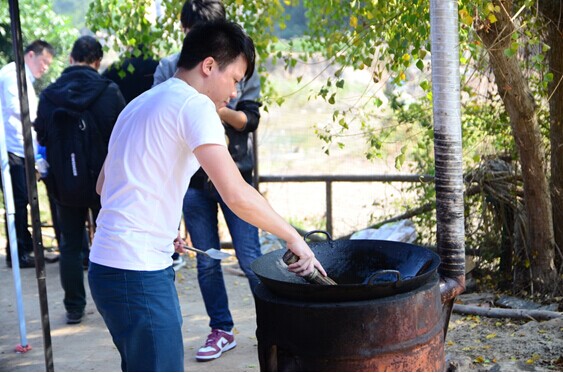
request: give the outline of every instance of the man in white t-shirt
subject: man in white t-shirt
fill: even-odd
[[[183,339],[181,331],[182,317],[175,287],[171,256],[174,250],[183,252],[183,242],[177,229],[181,218],[182,201],[191,177],[201,164],[230,209],[246,221],[285,240],[288,248],[301,259],[288,270],[303,276],[312,272],[315,267],[327,275],[299,233],[273,210],[263,197],[243,179],[226,147],[224,130],[217,112],[237,95],[236,83],[253,72],[255,55],[253,42],[238,25],[230,22],[200,24],[193,28],[185,39],[178,64],[178,70],[174,77],[137,97],[120,114],[111,136],[108,154],[98,182],[102,205],[97,221],[97,229],[90,256],[89,283],[93,298],[111,334],[122,359],[121,368],[125,371],[184,371]]]
[[[31,254],[33,250],[33,243],[31,235],[28,229],[28,201],[23,129],[22,117],[18,87],[18,74],[15,62],[12,62],[0,69],[0,104],[3,125],[0,129],[5,131],[5,138],[9,161],[15,212],[14,218],[19,260],[19,267],[24,268],[35,267],[35,262]],[[38,101],[33,84],[35,80],[41,78],[47,71],[52,62],[55,52],[53,46],[44,40],[35,40],[24,49],[24,57],[29,116],[30,120],[33,123],[36,117]],[[12,262],[8,239],[6,251],[7,255],[7,265],[11,268]],[[34,145],[35,145],[35,132],[31,131]]]

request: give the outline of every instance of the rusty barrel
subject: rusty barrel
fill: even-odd
[[[307,302],[285,298],[274,294],[261,283],[255,290],[258,350],[261,371],[445,371],[443,316],[438,274],[434,276],[416,290],[387,297],[361,301],[333,302]]]

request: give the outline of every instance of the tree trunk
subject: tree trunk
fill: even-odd
[[[547,177],[544,170],[545,164],[545,151],[541,140],[541,136],[535,109],[535,103],[523,74],[515,57],[508,57],[504,54],[504,50],[510,47],[511,36],[516,30],[506,11],[512,10],[512,1],[496,0],[492,3],[500,6],[501,12],[496,14],[498,21],[492,24],[482,23],[476,23],[477,32],[488,51],[490,61],[499,93],[504,103],[511,122],[512,131],[519,154],[522,171],[524,190],[524,196],[527,215],[528,234],[526,238],[527,246],[530,251],[533,291],[547,293],[552,290],[557,278],[554,261],[555,254],[551,198]]]
[[[549,98],[551,158],[551,186],[555,242],[559,249],[563,252],[563,206],[563,17],[563,1],[559,0],[543,0],[538,3],[540,11],[547,21],[547,25],[548,33],[546,42],[551,48],[548,53],[549,69],[554,77],[548,88]]]

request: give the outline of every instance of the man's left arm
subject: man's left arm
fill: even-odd
[[[241,82],[240,86],[241,94],[238,98],[235,108],[224,107],[218,111],[220,117],[222,121],[239,132],[254,132],[258,126],[260,118],[260,113],[259,109],[261,105],[259,101],[260,93],[260,79],[255,70],[253,74],[248,80]]]

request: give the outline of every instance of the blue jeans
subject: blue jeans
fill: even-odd
[[[182,331],[182,316],[174,282],[175,274],[172,267],[157,271],[135,271],[118,269],[90,263],[89,272],[89,284],[96,307],[102,316],[122,359],[121,367],[122,371],[184,371],[184,357]]]
[[[183,212],[187,229],[194,247],[204,250],[212,248],[220,249],[220,239],[218,233],[218,206],[220,206],[226,221],[240,267],[247,277],[252,292],[260,281],[250,268],[250,264],[261,255],[258,233],[258,229],[239,218],[227,207],[216,190],[210,184],[203,189],[189,188],[184,198],[183,207]],[[213,329],[219,329],[227,331],[231,331],[234,325],[232,316],[229,310],[227,294],[222,272],[220,260],[215,260],[203,255],[197,254],[198,281],[207,313],[210,318],[209,326]]]
[[[60,255],[60,260],[59,267],[61,284],[65,293],[64,298],[64,305],[67,312],[83,312],[86,304],[86,296],[83,278],[83,259],[86,254],[83,249],[88,247],[88,238],[85,231],[85,225],[89,208],[87,207],[72,207],[56,204],[56,209],[61,239],[59,243]],[[95,220],[99,212],[99,207],[93,207],[92,211]]]

